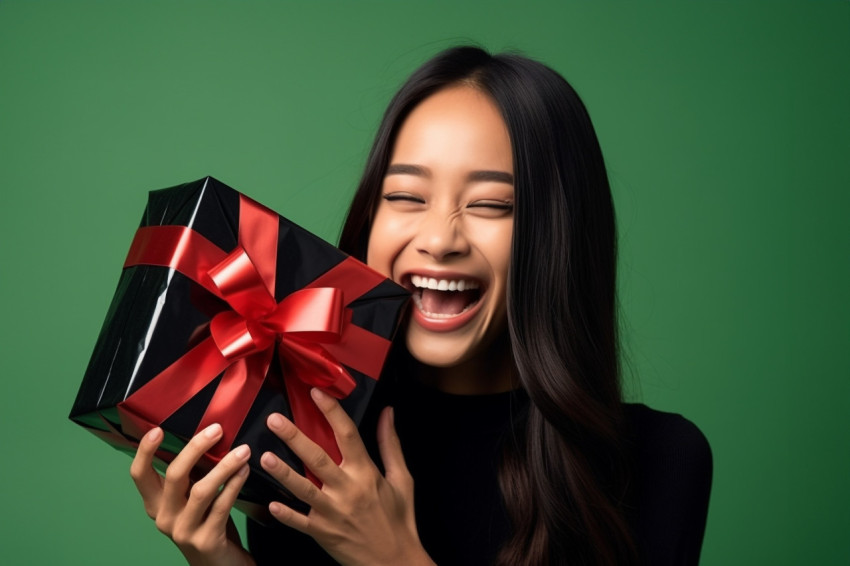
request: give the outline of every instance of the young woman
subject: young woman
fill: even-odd
[[[334,429],[344,458],[339,467],[282,415],[272,415],[267,423],[324,483],[320,490],[270,453],[261,456],[261,466],[312,508],[307,516],[276,502],[269,507],[281,528],[249,524],[250,553],[241,546],[229,519],[230,509],[247,474],[248,447],[237,447],[202,480],[190,485],[189,470],[222,434],[216,424],[192,439],[160,478],[150,465],[163,434],[156,428],[142,440],[131,471],[149,514],[193,564],[482,564],[695,564],[699,558],[711,480],[711,452],[701,432],[684,418],[621,402],[615,290],[616,236],[611,194],[599,145],[583,103],[562,77],[543,65],[516,55],[490,55],[476,48],[460,47],[439,54],[416,71],[395,96],[385,114],[342,233],[340,247],[410,289],[414,297],[409,322],[382,380],[390,407],[381,411],[376,428],[365,422],[360,433],[334,400],[314,391],[314,399]]]

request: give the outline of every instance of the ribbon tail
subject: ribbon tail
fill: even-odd
[[[339,342],[323,344],[324,349],[334,358],[345,365],[362,373],[373,379],[379,379],[386,358],[392,343],[384,338],[368,331],[351,323],[347,322]]]
[[[344,293],[344,304],[348,305],[355,300],[383,282],[387,278],[351,257],[347,258],[327,272],[310,283],[304,288],[332,287],[342,289]]]
[[[258,271],[264,282],[267,289],[273,294],[275,286],[279,223],[279,216],[271,210],[244,195],[240,195],[239,230],[238,235],[239,243],[253,260]]]
[[[337,445],[333,430],[324,415],[314,403],[310,394],[311,386],[296,378],[284,379],[294,423],[312,440],[322,448],[337,465],[342,461],[341,453]],[[321,483],[311,471],[305,466],[305,476],[316,485],[320,487]]]
[[[117,406],[123,430],[134,437],[139,438],[152,428],[161,424],[222,372],[230,364],[220,353],[211,337],[204,340],[120,403]]]
[[[211,292],[216,293],[215,287],[210,285],[206,274],[208,270],[222,261],[228,254],[199,233],[186,226],[146,226],[138,229],[131,244],[124,266],[151,265],[172,268],[193,280]]]
[[[227,368],[196,430],[196,434],[211,424],[218,423],[223,427],[223,437],[207,453],[210,459],[216,462],[220,461],[233,445],[236,437],[244,422],[263,384],[272,359],[273,349],[268,349],[255,355],[240,359]]]

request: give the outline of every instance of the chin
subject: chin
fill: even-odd
[[[408,351],[414,359],[427,366],[442,369],[448,369],[466,366],[468,370],[479,370],[488,366],[488,362],[499,356],[498,352],[493,351],[493,341],[491,336],[480,336],[476,334],[458,337],[458,333],[449,333],[443,334],[430,332],[424,329],[413,326],[416,322],[412,322],[406,334],[406,345]]]
[[[450,368],[461,364],[465,361],[464,358],[465,351],[457,352],[458,346],[456,342],[445,347],[441,347],[439,343],[435,344],[422,344],[423,340],[414,337],[412,340],[409,334],[406,343],[408,351],[415,360],[425,365],[438,368]]]

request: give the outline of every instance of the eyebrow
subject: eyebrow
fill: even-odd
[[[481,170],[483,171],[474,171],[469,176],[469,181],[484,181],[499,182],[514,185],[514,178],[512,174],[502,171]]]
[[[471,172],[468,177],[469,181],[483,181],[498,182],[513,185],[514,179],[513,175],[505,171],[485,170]],[[410,164],[393,164],[388,166],[385,176],[396,175],[410,175],[428,178],[432,175],[427,168],[421,166]]]
[[[413,175],[423,177],[430,177],[430,172],[425,168],[420,166],[408,164],[392,164],[388,166],[385,176],[400,174]]]

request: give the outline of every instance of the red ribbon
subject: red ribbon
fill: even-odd
[[[351,323],[347,305],[382,282],[384,277],[349,257],[305,287],[276,302],[274,297],[279,220],[275,213],[241,194],[237,248],[228,253],[187,226],[151,226],[138,229],[124,266],[151,265],[173,268],[225,301],[231,309],[217,313],[210,322],[210,335],[118,405],[123,428],[135,437],[160,424],[223,372],[223,376],[195,432],[215,422],[222,424],[223,438],[208,454],[216,462],[228,452],[264,381],[277,346],[294,421],[338,463],[342,460],[329,424],[308,395],[314,386],[337,398],[345,398],[357,385],[343,364],[377,380],[391,342]]]

